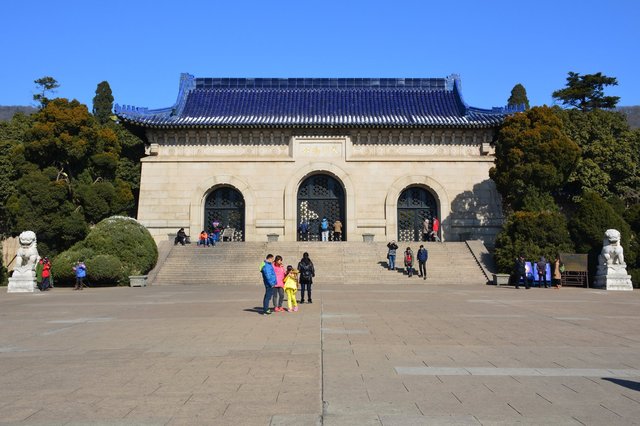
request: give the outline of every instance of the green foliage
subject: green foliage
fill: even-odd
[[[549,193],[540,192],[536,187],[527,187],[521,200],[516,200],[515,209],[518,210],[532,212],[558,212],[559,208],[554,199]]]
[[[559,252],[572,252],[573,246],[568,232],[566,219],[562,214],[555,212],[528,212],[518,211],[508,217],[502,230],[498,235],[496,239],[495,259],[499,270],[504,273],[511,273],[516,257],[522,252],[527,260],[536,260],[541,256],[551,259]]]
[[[522,84],[518,83],[512,88],[511,95],[508,100],[508,106],[515,106],[524,105],[526,110],[530,109],[530,106],[526,91],[526,90]]]
[[[93,114],[99,123],[104,124],[110,121],[113,105],[114,98],[108,81],[104,81],[99,83],[96,89],[95,96],[93,99]]]
[[[566,134],[581,147],[582,157],[574,173],[570,176],[566,191],[574,200],[578,200],[583,192],[591,191],[599,194],[605,198],[615,195],[620,197],[628,203],[638,199],[640,195],[640,133],[631,130],[622,114],[612,111],[597,110],[586,112],[575,110],[569,110],[558,113],[563,120],[563,127]]]
[[[55,78],[49,76],[45,76],[34,81],[38,89],[39,93],[33,95],[33,99],[41,104],[41,107],[46,107],[50,100],[47,96],[47,93],[54,93],[56,88],[61,87]]]
[[[640,234],[640,204],[635,204],[627,209],[624,214],[624,217],[626,221],[631,227],[636,234]]]
[[[554,109],[546,107],[535,107],[525,112],[516,114],[507,118],[500,130],[495,144],[496,150],[495,166],[490,170],[490,176],[494,181],[507,206],[513,208],[531,187],[535,188],[541,193],[554,193],[562,187],[574,170],[580,156],[580,148],[562,131],[562,123]]]
[[[74,282],[75,278],[75,274],[72,268],[79,259],[85,261],[94,257],[95,253],[93,250],[85,248],[75,248],[68,250],[61,253],[52,259],[51,271],[54,276],[55,283],[69,284]]]
[[[617,78],[605,76],[601,73],[581,75],[578,73],[568,72],[567,83],[565,88],[553,92],[552,97],[556,100],[560,101],[563,105],[577,108],[583,111],[590,111],[596,109],[610,109],[615,108],[619,100],[618,96],[604,96],[604,86],[617,86]]]
[[[630,276],[631,274],[631,278],[632,284],[634,288],[640,288],[640,268],[636,268],[634,269],[630,269],[627,271]]]
[[[625,258],[629,260],[632,265],[637,257],[638,243],[635,236],[630,227],[621,216],[615,212],[614,208],[597,194],[592,192],[584,194],[571,218],[569,225],[570,234],[575,244],[578,253],[588,253],[590,271],[592,275],[595,273],[597,257],[601,249],[604,234],[607,229],[616,229],[621,232],[622,238],[621,244],[624,248]]]
[[[129,278],[125,273],[123,265],[119,258],[113,255],[105,254],[101,254],[88,258],[86,262],[87,270],[87,279],[92,285],[96,284],[101,285],[112,285],[115,283],[125,284]]]

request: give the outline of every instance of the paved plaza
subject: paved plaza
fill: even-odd
[[[406,285],[316,286],[312,305],[304,304],[298,313],[258,314],[263,286],[165,286],[89,289],[79,292],[64,288],[33,295],[0,293],[0,423],[36,425],[442,425],[511,425],[516,424],[599,425],[638,424],[640,413],[640,293],[602,291],[576,288],[519,290],[489,286],[427,286],[416,282]]]

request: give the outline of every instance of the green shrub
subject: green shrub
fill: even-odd
[[[508,273],[512,272],[515,259],[521,253],[530,261],[538,260],[540,256],[544,256],[548,259],[553,259],[558,252],[573,252],[573,247],[570,238],[565,217],[561,214],[556,212],[532,212],[518,211],[509,216],[496,240],[495,258],[499,271],[503,273]]]
[[[53,258],[51,266],[51,272],[54,278],[55,285],[62,284],[70,284],[75,282],[75,274],[72,268],[78,260],[86,261],[94,256],[95,254],[93,250],[85,248],[73,248],[63,252]]]
[[[129,278],[125,275],[122,263],[116,256],[104,254],[100,254],[91,258],[86,261],[87,271],[87,280],[92,284],[104,285],[105,284],[126,284]]]
[[[97,284],[126,284],[130,275],[142,275],[150,271],[156,265],[158,254],[156,244],[147,229],[133,218],[118,216],[113,216],[98,223],[89,233],[86,238],[55,258],[52,266],[56,279],[66,282],[72,282],[74,278],[72,267],[79,258],[83,258],[87,267],[88,281]]]
[[[597,264],[597,258],[602,248],[604,234],[607,229],[617,229],[621,234],[622,239],[621,244],[624,249],[625,260],[632,265],[636,261],[638,248],[636,238],[629,225],[620,215],[615,212],[614,208],[599,195],[593,192],[587,192],[583,196],[569,223],[569,230],[578,253],[589,253],[589,271],[591,276],[595,275]]]
[[[631,275],[632,284],[634,288],[640,288],[640,268],[635,268],[637,269],[629,269],[628,271],[629,275]]]

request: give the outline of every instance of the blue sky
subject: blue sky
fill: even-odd
[[[443,77],[455,72],[461,76],[465,101],[476,107],[504,106],[515,83],[523,83],[532,105],[552,104],[551,92],[564,86],[568,70],[583,74],[601,72],[618,78],[619,86],[606,91],[621,98],[620,105],[640,105],[640,2],[634,0],[530,1],[374,1],[210,1],[114,0],[108,1],[37,1],[3,2],[0,14],[0,44],[3,60],[0,69],[0,105],[29,105],[35,90],[33,80],[49,74],[62,84],[56,95],[76,99],[90,105],[98,82],[109,81],[117,103],[155,108],[171,106],[176,100],[180,72],[188,72],[199,77]]]

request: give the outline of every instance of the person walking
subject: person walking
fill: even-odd
[[[391,270],[395,270],[396,250],[397,252],[398,246],[395,241],[396,240],[393,240],[387,244],[388,251],[387,255],[388,263],[388,269]]]
[[[428,218],[425,218],[423,222],[422,229],[422,236],[424,242],[428,241],[430,230],[430,223]]]
[[[333,234],[333,241],[342,241],[342,226],[343,228],[342,222],[338,219],[334,222],[333,229],[334,229]]]
[[[328,221],[326,217],[323,217],[323,218],[320,225],[321,231],[321,237],[323,242],[324,242],[328,241],[329,231],[329,225]]]
[[[308,253],[306,251],[298,264],[297,268],[300,272],[299,278],[301,289],[301,298],[300,303],[305,303],[305,288],[307,292],[307,297],[308,303],[312,303],[311,289],[315,275],[315,269],[313,263],[310,258]]]
[[[519,282],[522,277],[526,289],[530,289],[530,284],[527,278],[526,269],[526,264],[523,253],[516,259],[514,267],[515,283],[515,288],[519,290]]]
[[[428,257],[428,252],[424,245],[420,245],[420,247],[417,253],[417,257],[419,265],[419,277],[423,277],[425,281],[427,276],[426,269],[426,264]]]
[[[265,292],[263,300],[263,315],[269,315],[273,312],[269,308],[269,304],[272,298],[273,288],[276,284],[277,280],[274,268],[272,263],[274,259],[273,254],[268,254],[265,259],[260,270],[263,279],[263,283],[265,287]]]
[[[299,271],[295,269],[290,265],[288,265],[286,275],[284,281],[284,288],[287,298],[288,312],[298,312],[298,306],[296,298],[296,294],[298,289],[298,275]]]
[[[544,281],[544,287],[546,288],[550,287],[546,278],[546,271],[547,261],[544,256],[541,256],[540,260],[536,263],[538,278],[538,283],[539,287],[542,287]]]
[[[561,288],[562,287],[561,280],[562,278],[561,263],[559,255],[556,255],[553,265],[552,284],[553,285],[557,288]]]
[[[273,289],[273,303],[275,312],[280,312],[285,310],[282,307],[283,302],[284,298],[284,287],[285,269],[283,265],[283,259],[281,255],[276,255],[273,265],[274,270],[276,275],[276,283]]]
[[[404,264],[409,278],[412,277],[413,273],[413,264],[414,260],[413,257],[413,253],[410,247],[407,247],[404,253]]]
[[[76,278],[76,282],[74,290],[82,290],[84,286],[84,282],[83,281],[86,276],[87,272],[86,266],[81,259],[77,261],[76,265],[72,268],[75,273]]]

